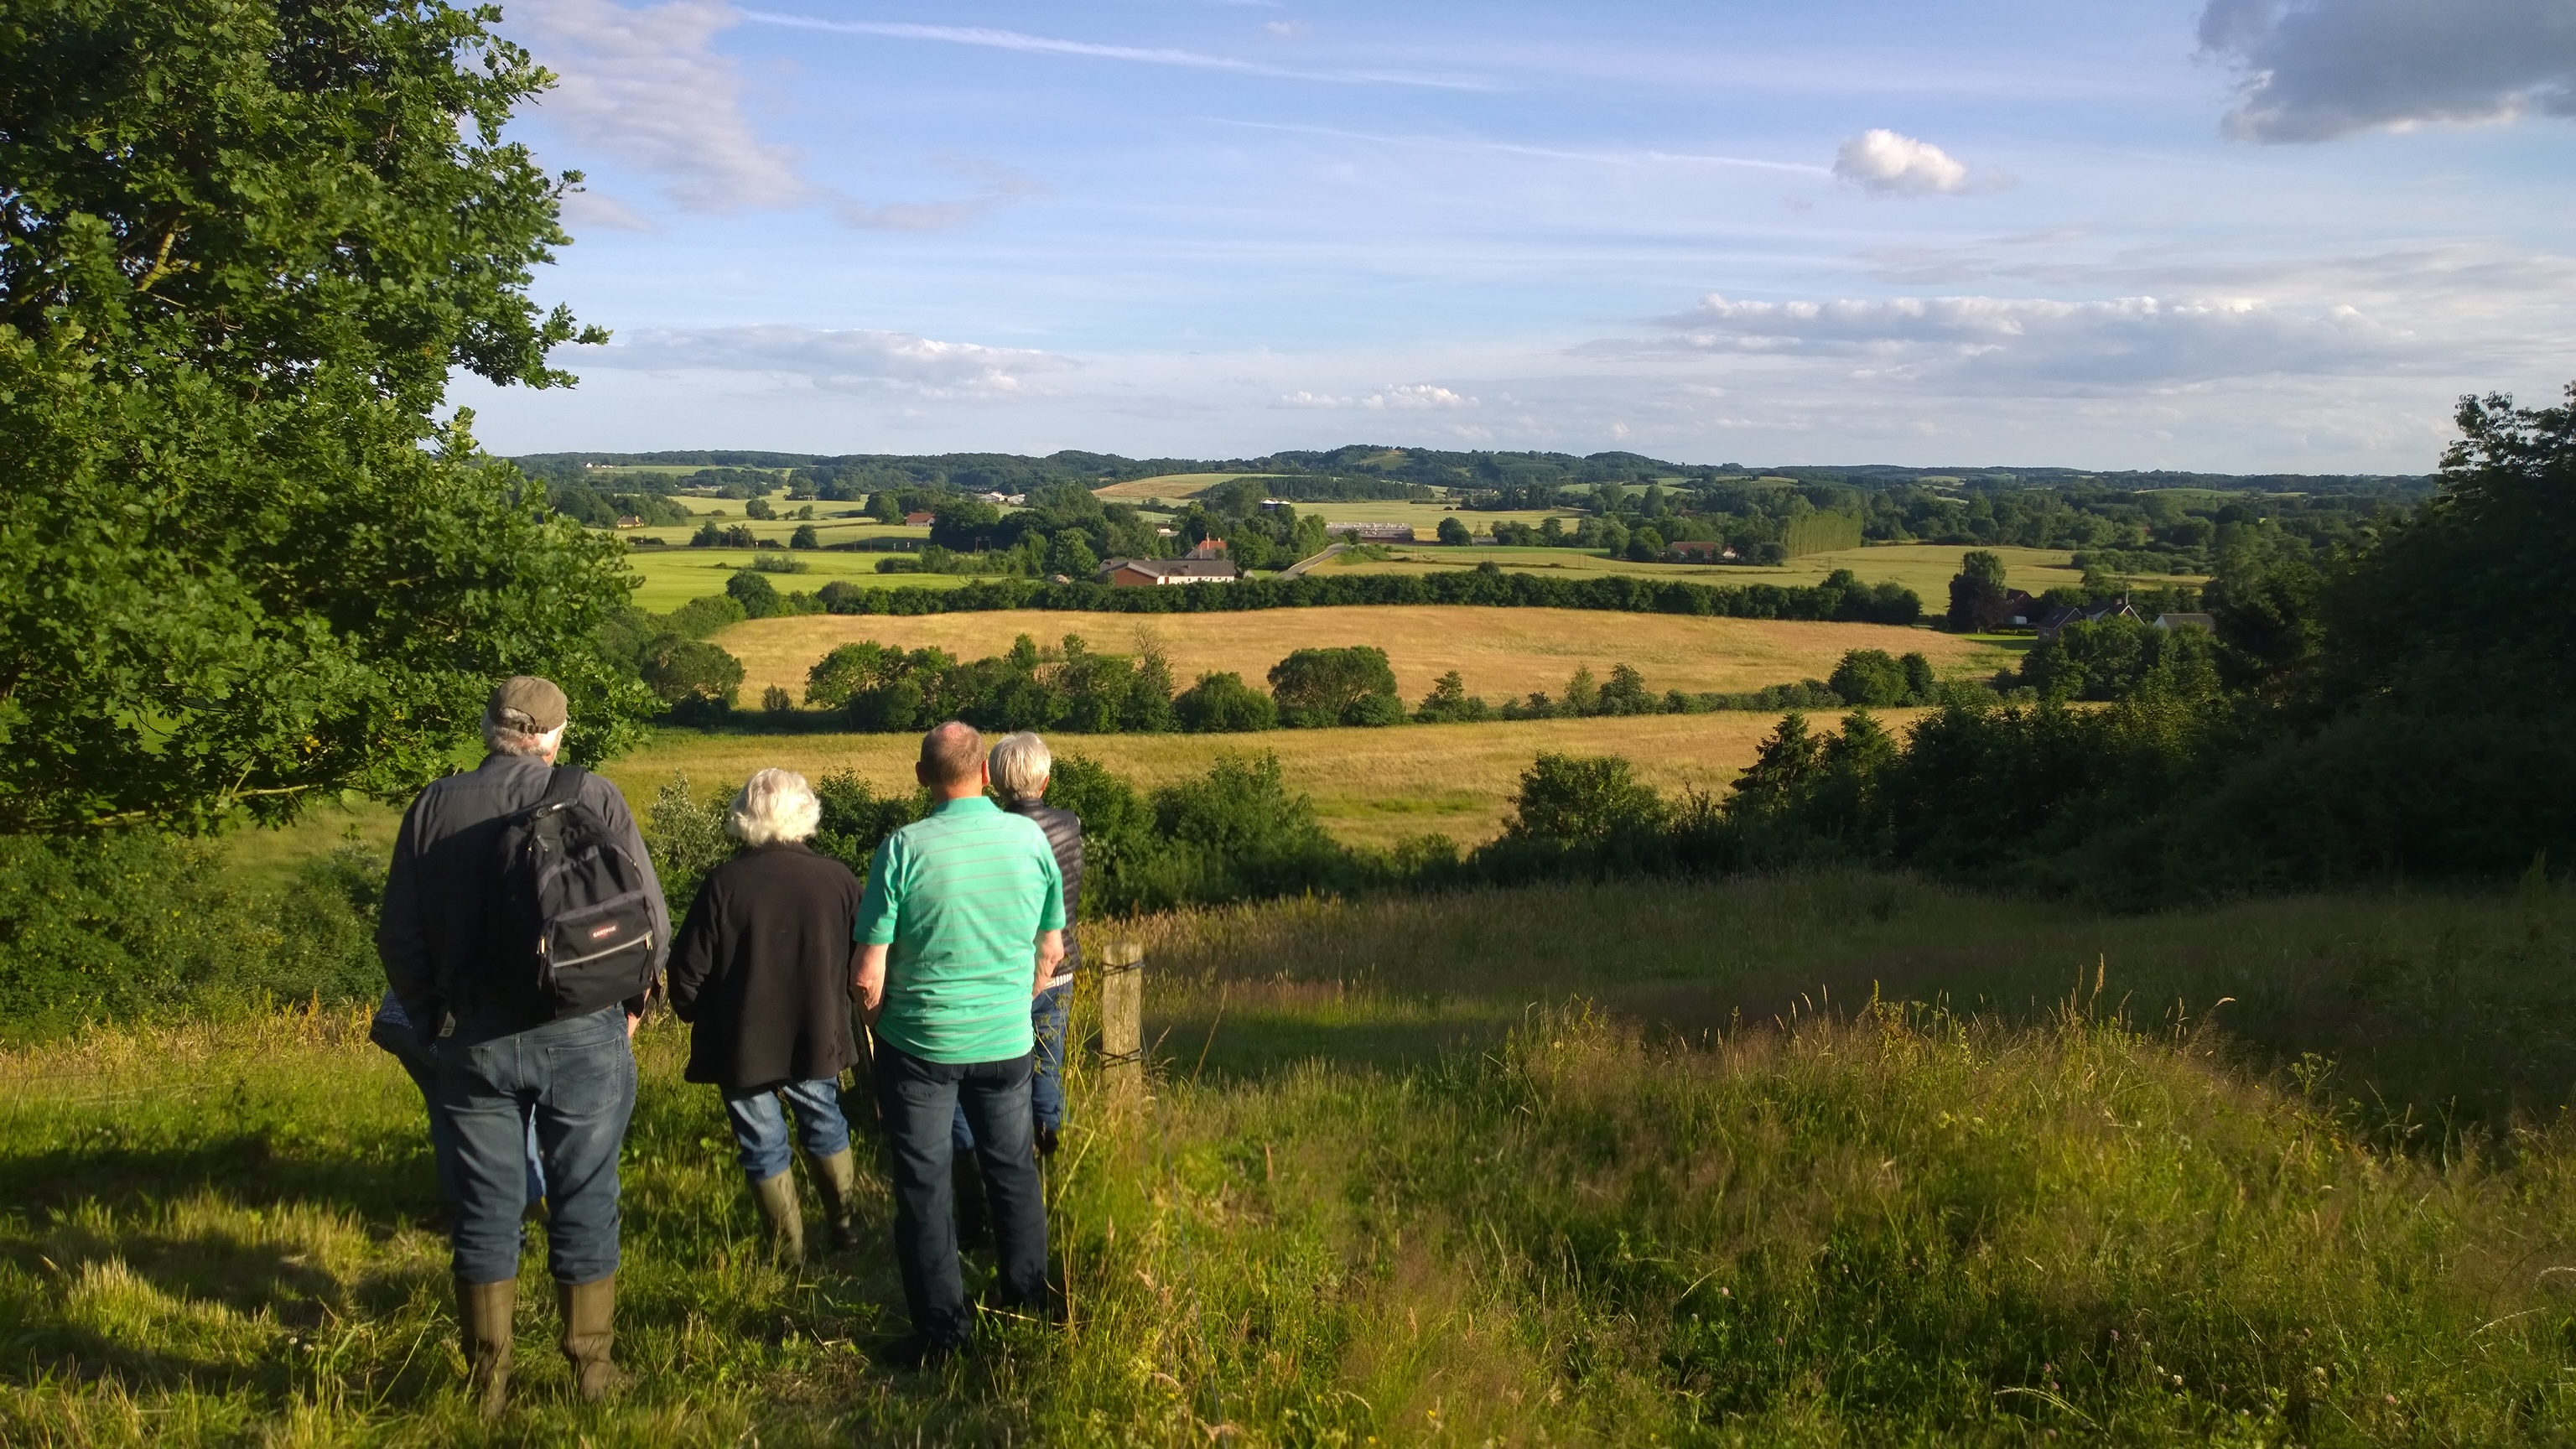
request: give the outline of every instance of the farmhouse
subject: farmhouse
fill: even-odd
[[[2051,639],[2068,626],[2077,623],[2098,623],[2122,617],[2134,621],[2142,619],[2125,598],[2111,603],[2082,606],[2058,606],[2042,614],[2037,625],[2037,638],[2043,642]]]
[[[1412,525],[1392,523],[1327,523],[1325,531],[1328,536],[1344,536],[1355,542],[1367,544],[1416,543],[1415,529]]]
[[[1135,587],[1236,581],[1241,572],[1230,559],[1217,556],[1174,559],[1113,559],[1094,576],[1095,581],[1114,587]]]
[[[2015,626],[2030,626],[2035,615],[2039,612],[2035,598],[2028,591],[2015,589],[2007,592],[2005,610],[2009,623]]]
[[[1685,540],[1672,543],[1667,550],[1667,558],[1675,562],[1689,562],[1712,563],[1735,558],[1736,552],[1719,541]]]
[[[2171,612],[2158,614],[2152,625],[2159,630],[2171,632],[2183,629],[2197,629],[2214,632],[2214,619],[2211,614],[2199,612]]]
[[[918,527],[931,525],[935,520],[936,515],[930,511],[922,510],[907,513],[904,518],[905,525]]]

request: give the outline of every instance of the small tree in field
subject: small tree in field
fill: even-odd
[[[2008,593],[2003,562],[1998,554],[1981,550],[1964,554],[1961,571],[1951,580],[1948,626],[1953,632],[1970,633],[1991,630],[2004,622]]]
[[[1301,649],[1268,672],[1281,723],[1292,728],[1390,724],[1405,718],[1392,669],[1384,651],[1367,645],[1335,649]]]
[[[1471,542],[1472,534],[1462,521],[1453,515],[1443,517],[1435,531],[1440,544],[1451,546],[1464,546]]]
[[[1616,756],[1577,756],[1542,752],[1521,778],[1513,815],[1505,823],[1508,837],[1593,844],[1625,830],[1653,828],[1665,819],[1666,804],[1652,788],[1634,779],[1631,762]]]
[[[1248,685],[1234,672],[1212,672],[1201,675],[1195,684],[1172,701],[1171,713],[1182,730],[1199,733],[1249,732],[1276,728],[1280,719],[1273,699]]]

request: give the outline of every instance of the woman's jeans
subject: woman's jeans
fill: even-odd
[[[809,1158],[827,1157],[850,1150],[850,1134],[840,1103],[836,1077],[786,1083],[724,1098],[724,1105],[737,1144],[739,1160],[750,1182],[759,1183],[788,1170],[793,1161],[787,1112],[793,1110],[796,1133]]]
[[[1062,1066],[1072,987],[1070,982],[1037,994],[1032,1001],[1032,1024],[1035,1043],[1031,1089],[1032,1116],[1035,1129],[1052,1134],[1062,1130],[1065,1103],[1062,1081]],[[976,1140],[962,1109],[953,1121],[954,1148],[960,1152],[972,1151]]]
[[[522,1242],[521,1218],[525,1205],[524,1133],[532,1123],[547,1184],[549,1269],[557,1283],[584,1284],[615,1273],[618,1263],[619,1154],[636,1098],[637,1077],[622,1008],[615,1007],[531,1027],[469,1019],[435,1044],[437,1101],[455,1129],[459,1197],[452,1236],[454,1273],[461,1283],[480,1284],[516,1278]]]
[[[970,1332],[956,1237],[952,1180],[953,1120],[962,1112],[978,1143],[975,1149],[992,1209],[999,1278],[997,1297],[1007,1303],[1034,1307],[1044,1303],[1047,1233],[1042,1185],[1035,1158],[1029,1106],[1030,1057],[961,1066],[927,1062],[879,1040],[875,1058],[876,1089],[888,1140],[896,1205],[895,1240],[907,1305],[915,1332],[932,1344],[960,1344]]]

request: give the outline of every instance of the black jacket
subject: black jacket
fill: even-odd
[[[1041,827],[1048,840],[1058,866],[1062,882],[1065,954],[1058,973],[1069,975],[1081,965],[1076,927],[1083,870],[1083,827],[1079,816],[1069,810],[1045,805],[1034,799],[1012,801],[1004,806],[1007,811],[1030,819]]]
[[[680,929],[669,966],[669,999],[676,1014],[694,1027],[685,1080],[742,1092],[789,1082],[832,1078],[858,1061],[851,1023],[851,957],[862,884],[843,864],[795,842],[748,848],[707,875]]]
[[[487,969],[490,945],[486,898],[500,884],[495,856],[504,819],[539,802],[552,779],[552,769],[536,757],[493,754],[476,769],[434,781],[412,802],[400,826],[382,902],[377,942],[391,988],[423,1036],[434,1036],[443,1011],[539,1024],[551,1017],[531,969],[523,979],[498,979]],[[669,950],[670,928],[658,883],[651,882],[652,862],[622,795],[606,780],[591,774],[576,797],[622,837],[624,848],[647,872],[656,969]],[[437,997],[442,972],[455,983],[457,1001]]]

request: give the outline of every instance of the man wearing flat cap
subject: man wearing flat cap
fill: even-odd
[[[668,913],[634,820],[618,790],[601,778],[554,764],[567,720],[566,695],[549,679],[521,676],[505,681],[491,695],[482,724],[488,754],[477,768],[433,782],[414,800],[400,827],[382,906],[378,943],[391,987],[435,1059],[434,1092],[454,1131],[458,1198],[452,1228],[453,1271],[471,1388],[487,1415],[506,1404],[526,1183],[526,1126],[532,1119],[545,1177],[549,1256],[576,1390],[588,1401],[604,1397],[618,1378],[610,1354],[619,1245],[618,1160],[637,1089],[630,1037],[643,997],[569,1015],[503,938],[504,845],[539,806],[567,806],[609,851],[622,851],[639,870],[650,935],[632,962],[637,978],[655,980],[668,950]]]

